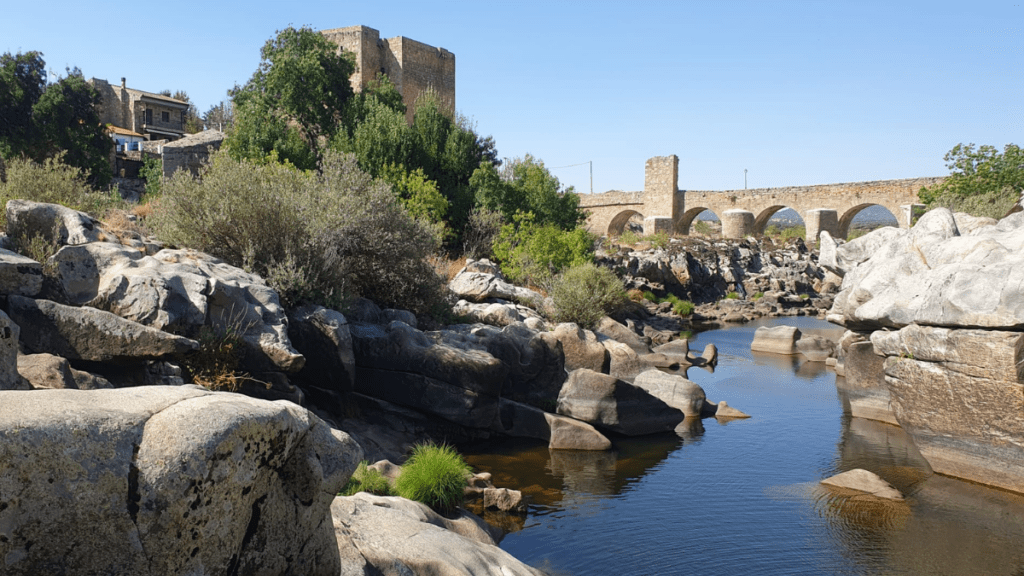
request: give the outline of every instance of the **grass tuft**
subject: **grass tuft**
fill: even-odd
[[[403,466],[402,471],[396,482],[395,488],[399,496],[421,502],[440,512],[446,512],[456,509],[463,503],[464,492],[471,469],[461,456],[453,447],[443,444],[422,444],[414,447],[411,456]]]

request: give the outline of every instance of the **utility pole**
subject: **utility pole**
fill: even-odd
[[[744,189],[747,189],[747,169],[744,169]]]

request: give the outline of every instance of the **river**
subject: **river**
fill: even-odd
[[[849,417],[835,373],[823,364],[806,362],[799,358],[752,353],[750,345],[756,326],[781,324],[797,325],[803,332],[838,335],[836,327],[812,318],[783,318],[699,333],[692,339],[691,349],[701,350],[709,342],[719,347],[720,361],[714,373],[692,367],[686,376],[703,387],[710,401],[724,400],[753,417],[725,423],[711,418],[680,426],[674,433],[636,438],[612,438],[616,449],[610,452],[549,451],[545,444],[512,442],[464,447],[467,459],[476,470],[492,472],[496,486],[521,489],[533,501],[526,519],[504,519],[511,531],[500,546],[524,562],[555,574],[594,575],[729,574],[1024,575],[1024,496],[933,474],[908,437],[898,427]],[[819,480],[853,468],[868,468],[906,494],[904,503],[864,501],[833,493],[818,485]]]

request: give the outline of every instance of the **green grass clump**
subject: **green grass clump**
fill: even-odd
[[[728,299],[739,299],[740,297],[738,293],[733,291],[726,294],[725,298]]]
[[[671,303],[674,312],[682,316],[687,316],[693,313],[695,309],[695,305],[690,301],[681,299],[673,294],[669,294],[663,301]]]
[[[664,232],[659,232],[645,237],[644,240],[648,242],[650,247],[653,248],[663,249],[668,247],[670,243],[670,239],[668,234]]]
[[[759,292],[754,293],[752,297],[753,300],[757,300],[763,297],[764,295],[764,293],[759,291]]]
[[[384,496],[392,496],[394,492],[387,478],[382,475],[378,470],[368,468],[368,461],[362,461],[357,468],[348,481],[340,494],[342,496],[350,496],[360,492],[366,492],[377,495]]]
[[[657,303],[659,301],[657,297],[653,292],[649,291],[644,291],[642,295],[644,299],[648,300],[648,301]]]
[[[627,230],[618,236],[618,242],[623,245],[627,245],[631,246],[636,244],[641,240],[636,233],[630,230]]]
[[[421,502],[440,512],[452,511],[463,503],[464,492],[471,469],[458,452],[453,447],[446,445],[422,444],[414,447],[412,454],[405,464],[395,486],[397,494],[405,498]]]
[[[800,295],[799,293],[799,298],[805,300],[809,299],[810,297],[809,295],[805,293],[801,293]]]

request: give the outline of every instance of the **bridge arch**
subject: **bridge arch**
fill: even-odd
[[[806,222],[804,216],[797,210],[790,206],[780,204],[773,205],[763,209],[755,218],[754,225],[754,233],[757,235],[764,235],[772,218],[779,212],[787,208],[793,211],[800,220],[801,224],[806,227]]]
[[[703,206],[698,206],[686,210],[677,222],[676,229],[679,234],[688,236],[691,235],[691,227],[699,215],[705,212],[708,212],[715,216],[717,220],[721,220],[720,215],[711,208]]]
[[[638,216],[643,220],[643,215],[635,210],[627,209],[621,211],[612,218],[605,233],[609,236],[618,236],[622,234],[627,223],[633,218]]]
[[[854,218],[867,208],[874,206],[878,206],[886,210],[893,218],[897,222],[897,226],[902,227],[906,227],[900,225],[900,219],[897,213],[893,212],[892,207],[881,204],[873,203],[863,203],[851,207],[845,210],[839,219],[838,230],[839,234],[842,239],[847,239],[849,235]]]

